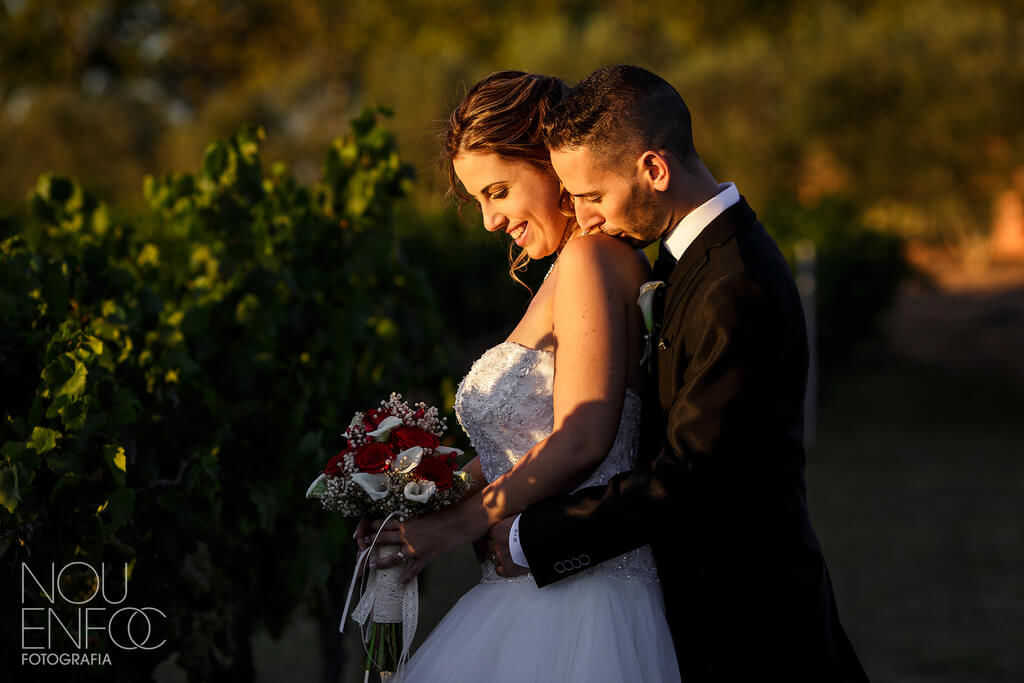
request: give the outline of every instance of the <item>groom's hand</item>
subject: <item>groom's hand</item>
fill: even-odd
[[[513,577],[528,573],[529,569],[518,565],[513,561],[509,549],[509,536],[515,517],[509,517],[491,527],[489,537],[493,550],[491,559],[495,562],[497,575],[504,577]]]

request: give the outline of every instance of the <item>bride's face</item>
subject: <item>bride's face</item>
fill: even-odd
[[[559,210],[560,186],[556,176],[524,161],[511,161],[489,152],[468,152],[459,155],[453,161],[455,172],[466,189],[477,201],[481,209],[485,229],[489,231],[503,230],[534,259],[545,257],[555,252],[560,245],[568,220]]]

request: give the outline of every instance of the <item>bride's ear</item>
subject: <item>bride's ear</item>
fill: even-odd
[[[654,191],[667,191],[671,173],[667,157],[663,154],[652,150],[647,150],[637,159],[637,169],[641,179],[649,185]]]

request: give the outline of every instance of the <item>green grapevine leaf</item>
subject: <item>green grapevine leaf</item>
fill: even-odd
[[[87,376],[88,372],[87,367],[80,361],[74,358],[74,372],[64,385],[60,387],[56,393],[57,396],[67,396],[73,400],[81,396],[85,389]]]
[[[80,455],[76,453],[63,452],[52,454],[46,457],[46,461],[47,467],[53,472],[60,475],[82,473],[85,469]]]
[[[34,428],[28,443],[29,447],[33,449],[38,454],[42,454],[56,447],[58,441],[62,435],[58,431],[38,426]]]
[[[27,443],[20,441],[10,441],[3,444],[2,448],[0,448],[0,456],[2,456],[13,464],[21,463],[32,469],[37,468],[41,462],[39,454],[29,448]]]
[[[106,512],[110,522],[104,525],[104,532],[109,534],[118,530],[130,519],[134,510],[135,494],[132,489],[124,486],[119,486],[114,490],[101,508],[101,512]]]
[[[123,447],[116,444],[104,445],[104,458],[113,476],[115,483],[121,486],[125,485],[126,471],[126,455]]]
[[[136,420],[138,401],[135,394],[130,388],[124,387],[119,387],[115,391],[111,408],[108,416],[111,426],[116,427],[132,424]]]
[[[11,514],[15,511],[21,499],[19,490],[16,470],[4,464],[0,464],[0,505],[3,505]]]
[[[92,404],[92,397],[87,395],[76,401],[72,401],[66,397],[60,397],[54,404],[64,427],[69,430],[78,430],[84,428],[88,417],[90,408]]]

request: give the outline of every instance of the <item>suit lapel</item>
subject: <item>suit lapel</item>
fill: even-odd
[[[655,315],[654,380],[657,387],[659,403],[664,411],[669,409],[678,388],[677,383],[681,370],[676,364],[689,362],[672,346],[684,343],[679,331],[685,323],[687,306],[691,299],[697,276],[710,261],[712,251],[726,242],[742,229],[756,223],[756,217],[743,198],[739,202],[722,213],[706,227],[683,253],[668,277],[667,286],[656,291],[662,295],[655,298]]]
[[[663,315],[660,319],[662,333],[675,324],[673,317],[689,299],[687,293],[694,278],[707,263],[711,250],[720,246],[727,241],[739,230],[753,222],[755,215],[741,196],[740,201],[722,213],[704,229],[680,257],[667,282]]]

